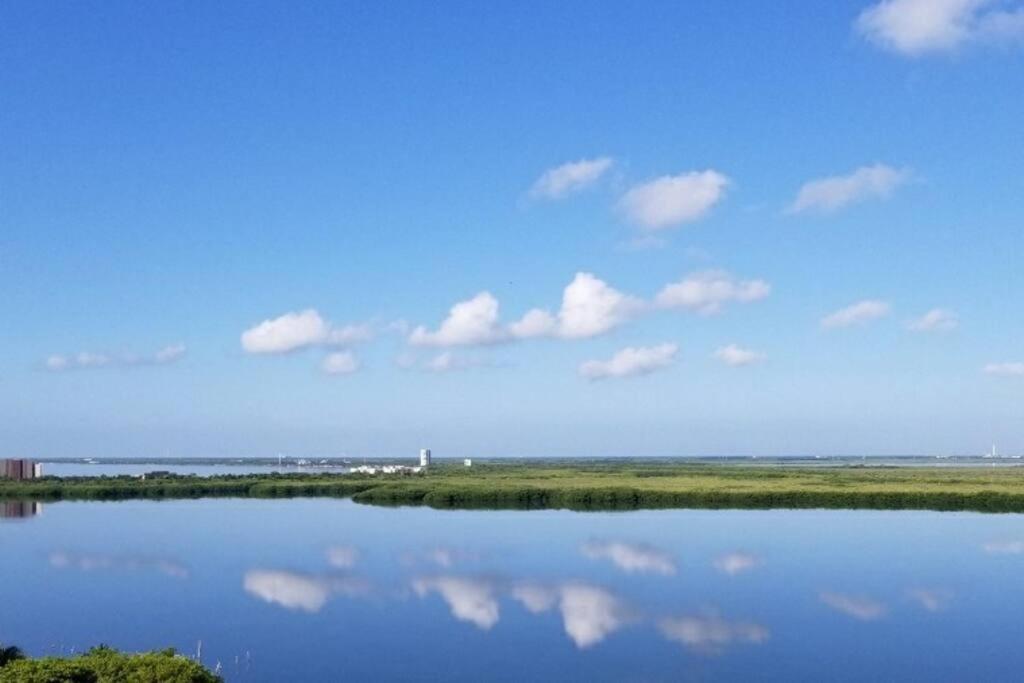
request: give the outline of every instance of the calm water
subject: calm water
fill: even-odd
[[[1019,637],[1024,601],[1024,516],[957,513],[808,511],[473,512],[363,507],[344,500],[205,500],[164,502],[74,503],[0,508],[0,642],[18,644],[36,655],[103,643],[133,650],[172,646],[194,654],[201,639],[204,664],[221,664],[228,681],[371,680],[576,680],[580,681],[855,680],[1001,681],[1018,679],[1024,663]]]

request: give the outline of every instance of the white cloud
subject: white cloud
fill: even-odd
[[[985,552],[991,554],[1019,555],[1024,553],[1024,541],[1001,541],[999,542],[991,542],[985,543],[982,547]]]
[[[123,368],[144,366],[167,365],[177,362],[185,356],[187,350],[184,344],[179,343],[166,346],[149,355],[126,354],[120,355],[113,355],[84,351],[74,354],[55,354],[46,358],[43,365],[47,370],[58,372],[67,370],[90,369],[109,367],[118,367]]]
[[[746,303],[765,299],[771,292],[771,285],[761,280],[738,280],[728,273],[720,270],[709,270],[691,274],[682,280],[665,286],[655,298],[655,304],[663,308],[682,308],[706,315],[718,313],[727,302]]]
[[[724,554],[714,560],[713,565],[717,570],[730,576],[734,576],[752,569],[761,564],[761,559],[756,556],[750,554],[738,552]]]
[[[620,569],[628,573],[652,573],[664,575],[673,575],[676,571],[676,563],[669,554],[661,550],[645,544],[635,544],[617,541],[591,541],[584,544],[581,548],[583,555],[591,559],[601,559],[608,560]]]
[[[905,169],[895,169],[884,164],[876,164],[871,166],[861,167],[846,175],[828,177],[809,181],[802,186],[788,210],[791,213],[814,211],[825,213],[835,211],[850,204],[871,199],[883,199],[889,197],[895,189],[909,180],[910,172]]]
[[[331,345],[340,346],[345,346],[360,342],[371,340],[375,334],[372,325],[365,324],[351,324],[331,329],[327,336],[326,343]]]
[[[184,356],[187,350],[184,344],[176,343],[165,347],[157,351],[153,357],[153,361],[158,364],[163,364],[175,362]]]
[[[616,378],[647,374],[671,364],[678,350],[678,345],[671,343],[666,343],[651,347],[627,347],[614,354],[611,359],[604,361],[592,360],[582,363],[579,368],[579,374],[587,379],[596,380],[607,378]]]
[[[445,373],[472,369],[489,366],[492,363],[486,359],[477,357],[458,355],[450,351],[444,351],[425,361],[423,365],[423,369],[434,373]]]
[[[999,363],[990,363],[984,366],[983,372],[990,375],[1014,377],[1024,377],[1024,362],[1003,362]]]
[[[856,20],[856,28],[865,38],[886,49],[911,56],[919,56],[931,53],[948,52],[970,43],[994,43],[1024,39],[1024,5],[996,0],[884,0],[865,9]]]
[[[667,618],[663,619],[658,623],[658,627],[664,637],[699,652],[714,654],[720,653],[728,646],[735,643],[761,644],[770,638],[770,631],[762,625],[746,621],[729,622],[716,613],[712,612],[707,614]]]
[[[323,360],[321,364],[321,369],[325,374],[332,375],[340,375],[351,374],[357,371],[360,366],[358,360],[352,352],[346,351],[329,353]]]
[[[532,309],[509,327],[511,335],[516,338],[552,336],[568,339],[595,337],[605,333],[626,322],[644,309],[642,300],[620,292],[589,272],[578,272],[573,279],[564,289],[561,306],[556,316],[542,309]]]
[[[250,353],[266,353],[273,354],[284,353],[326,342],[330,333],[330,327],[315,309],[309,309],[299,312],[290,312],[273,319],[266,320],[243,332],[241,336],[241,343],[244,350]]]
[[[287,609],[304,611],[310,613],[318,613],[333,595],[358,596],[366,595],[370,589],[369,584],[361,579],[349,577],[326,577],[283,571],[257,569],[246,572],[243,579],[243,586],[245,591],[269,603],[278,605]]]
[[[885,605],[870,598],[827,592],[822,592],[819,597],[823,603],[837,611],[862,621],[871,621],[879,619],[886,615],[887,609]]]
[[[534,198],[547,199],[560,199],[591,186],[601,178],[613,165],[613,160],[609,156],[566,163],[554,168],[549,169],[543,173],[530,189],[529,195]]]
[[[333,567],[341,569],[352,569],[358,562],[361,555],[359,550],[355,546],[333,546],[327,549],[327,562]]]
[[[625,322],[642,308],[642,302],[613,288],[590,273],[579,272],[564,290],[562,304],[558,317],[558,335],[565,338],[583,338],[596,336],[604,333]]]
[[[411,344],[429,346],[449,346],[490,344],[505,340],[506,334],[499,324],[499,304],[496,298],[485,290],[468,300],[459,302],[452,306],[447,317],[441,324],[437,331],[432,332],[423,326],[415,328],[408,339]]]
[[[659,230],[698,220],[706,215],[714,205],[722,199],[730,181],[725,175],[713,170],[683,173],[673,176],[663,176],[632,188],[620,199],[619,208],[629,220],[647,230]]]
[[[448,605],[454,618],[471,623],[481,630],[490,630],[498,621],[500,615],[493,582],[483,579],[444,576],[429,578],[420,578],[413,581],[413,589],[421,598],[432,592],[437,592]]]
[[[551,336],[557,333],[558,323],[555,317],[547,311],[540,309],[531,309],[520,320],[511,324],[509,330],[513,337],[521,339],[538,337]]]
[[[951,311],[939,308],[935,308],[930,310],[921,316],[912,320],[908,321],[907,326],[909,330],[920,332],[946,332],[955,329],[959,324],[959,320],[956,314]]]
[[[742,367],[762,362],[767,358],[764,353],[742,348],[735,344],[731,344],[719,348],[714,352],[714,357],[727,365],[734,367]]]
[[[863,324],[887,316],[891,310],[888,303],[876,300],[863,300],[825,316],[821,321],[821,326],[826,329],[843,328]]]
[[[323,345],[344,346],[370,339],[373,335],[373,328],[369,325],[365,324],[334,327],[313,308],[297,312],[290,312],[273,319],[265,320],[242,333],[241,344],[245,352],[259,354],[282,354],[313,346]]]
[[[945,609],[953,597],[953,593],[945,589],[912,589],[907,592],[908,597],[919,604],[922,608],[930,612],[939,612]]]

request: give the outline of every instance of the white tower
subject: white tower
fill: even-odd
[[[431,460],[431,453],[430,449],[420,449],[420,467],[426,468],[430,466]]]

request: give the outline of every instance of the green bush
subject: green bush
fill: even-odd
[[[125,654],[104,646],[91,649],[83,655],[71,658],[48,657],[36,659],[17,658],[4,664],[0,663],[0,683],[219,683],[222,679],[210,672],[200,664],[177,654],[172,650],[134,654]]]

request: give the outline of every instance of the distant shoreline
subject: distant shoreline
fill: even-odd
[[[994,512],[1024,512],[1024,469],[1018,467],[966,466],[948,468],[837,464],[828,467],[667,461],[593,460],[570,463],[522,461],[507,464],[491,461],[468,468],[449,462],[436,463],[427,474],[369,475],[306,472],[199,476],[154,473],[143,478],[136,476],[45,477],[26,481],[0,480],[0,500],[68,501],[73,500],[185,499],[233,497],[254,498],[341,497],[367,504],[398,506],[426,506],[445,509],[533,509],[618,510],[680,508],[720,508],[773,509],[778,508],[907,509]]]

